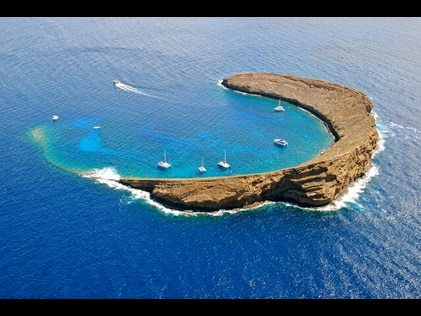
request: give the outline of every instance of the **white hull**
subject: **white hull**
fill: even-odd
[[[274,143],[277,145],[283,146],[287,146],[288,144],[286,140],[282,139],[274,139]]]
[[[167,169],[171,167],[171,164],[166,161],[166,152],[164,149],[164,160],[158,162],[157,166],[161,168]]]
[[[218,161],[218,165],[223,168],[227,168],[226,169],[231,167],[229,163],[228,165],[228,163],[224,161],[220,161],[219,163]]]
[[[202,173],[207,171],[205,167],[203,166],[201,166],[198,168],[201,173],[202,171]]]
[[[284,107],[282,105],[281,107],[280,100],[279,98],[278,104],[279,105],[275,107],[274,110],[274,111],[279,112],[284,111]]]
[[[204,166],[204,160],[202,156],[202,162],[201,166],[198,167],[198,170],[202,173],[206,172],[207,171],[205,167]]]
[[[171,167],[171,163],[170,165],[169,163],[164,161],[160,161],[158,164],[159,167],[164,168],[166,169]]]
[[[227,162],[226,155],[226,151],[225,149],[224,155],[224,159],[223,161],[219,161],[218,163],[218,167],[219,166],[226,169],[231,167],[232,166],[228,163]]]

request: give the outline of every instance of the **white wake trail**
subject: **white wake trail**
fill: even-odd
[[[154,96],[149,94],[139,89],[123,83],[119,82],[113,84],[120,89],[125,91],[132,92],[147,96],[152,97],[156,97]]]

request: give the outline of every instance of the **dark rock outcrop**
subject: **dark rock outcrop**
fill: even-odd
[[[371,158],[378,141],[378,133],[375,127],[375,119],[371,113],[372,103],[365,94],[352,88],[321,80],[294,76],[265,73],[241,73],[225,78],[222,83],[226,87],[239,91],[282,99],[305,109],[322,119],[335,137],[335,143],[321,155],[293,168],[263,173],[237,176],[194,179],[160,179],[120,178],[119,183],[150,192],[153,198],[163,204],[174,209],[196,211],[217,211],[221,209],[231,209],[251,206],[264,201],[284,201],[303,206],[323,206],[330,203],[344,192],[350,184],[365,174],[371,164]]]

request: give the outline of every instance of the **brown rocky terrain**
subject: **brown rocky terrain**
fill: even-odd
[[[234,90],[281,99],[308,110],[324,121],[335,137],[335,143],[322,154],[296,167],[265,173],[237,176],[194,179],[164,179],[120,178],[119,183],[150,192],[151,197],[170,208],[189,211],[214,211],[247,207],[265,201],[282,201],[291,202],[298,205],[314,207],[327,205],[344,193],[350,184],[365,174],[371,164],[371,158],[378,141],[378,133],[375,126],[375,120],[371,112],[373,105],[366,95],[359,91],[349,87],[321,80],[288,75],[264,73],[240,73],[225,78],[222,83],[226,87]]]

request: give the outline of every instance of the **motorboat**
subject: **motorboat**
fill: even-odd
[[[57,115],[53,115],[51,119],[54,121],[58,120],[59,118],[59,116]]]
[[[224,155],[224,160],[222,160],[218,162],[218,166],[219,166],[226,169],[231,167],[231,165],[227,162],[226,157],[226,149]]]
[[[113,80],[113,84],[116,85],[120,84],[122,83],[118,80]]]
[[[92,128],[94,129],[101,129],[101,126],[97,125]]]
[[[171,164],[166,161],[166,152],[164,149],[164,158],[161,162],[160,160],[157,165],[162,168],[167,169],[171,167]]]
[[[283,146],[287,146],[288,144],[288,142],[284,139],[280,138],[276,138],[275,140],[274,138],[274,143],[277,145]]]

